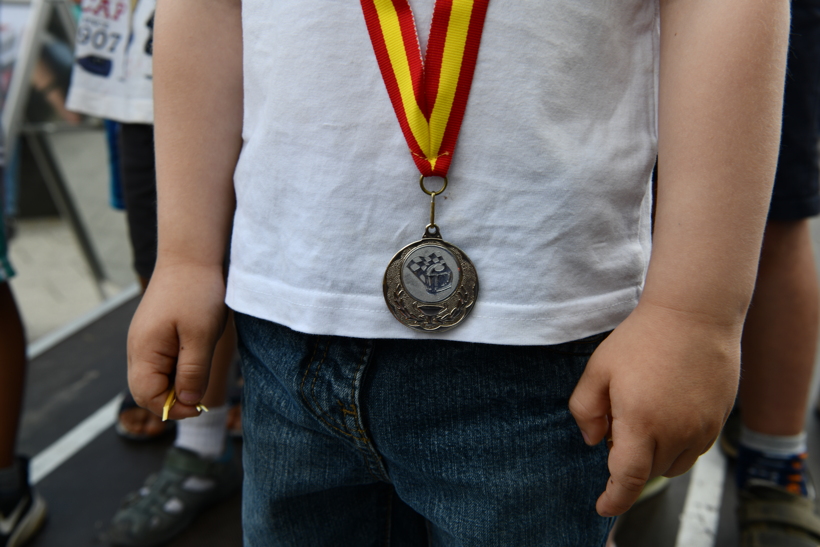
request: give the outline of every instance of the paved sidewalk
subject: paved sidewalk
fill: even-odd
[[[27,331],[27,338],[30,343],[81,316],[136,281],[131,269],[131,254],[124,213],[111,208],[109,204],[109,171],[105,134],[100,130],[61,132],[50,136],[49,141],[66,183],[81,216],[108,278],[100,292],[69,225],[58,217],[49,217],[18,220],[15,238],[9,243],[9,256],[18,274],[11,282]]]

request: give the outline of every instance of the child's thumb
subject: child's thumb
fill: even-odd
[[[211,343],[200,338],[194,338],[186,340],[181,336],[179,352],[176,369],[174,386],[177,400],[184,405],[192,406],[200,403],[207,389],[211,363],[215,345],[215,340]]]

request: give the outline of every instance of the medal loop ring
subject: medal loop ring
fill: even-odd
[[[442,238],[439,227],[435,223],[431,223],[426,226],[425,231],[423,238],[426,239],[437,239],[441,240]]]
[[[420,175],[419,182],[421,188],[424,193],[433,197],[442,193],[445,191],[448,185],[448,180],[447,176],[440,176],[444,181],[444,183],[440,190],[436,191],[431,191],[426,188],[425,183],[425,175]]]

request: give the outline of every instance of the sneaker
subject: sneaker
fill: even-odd
[[[238,462],[233,460],[230,442],[226,454],[219,460],[214,461],[202,458],[193,452],[176,447],[170,448],[162,468],[158,473],[150,476],[140,490],[127,496],[122,505],[114,517],[107,537],[112,545],[122,547],[152,547],[164,544],[187,528],[203,510],[225,499],[239,490],[241,486],[242,476]]]
[[[24,458],[19,458],[21,472],[23,476],[23,483],[25,487],[14,499],[8,500],[0,499],[4,503],[0,504],[0,547],[19,547],[35,536],[44,523],[47,511],[45,501],[28,483],[28,460]],[[3,507],[7,507],[4,513]]]
[[[815,500],[794,494],[774,485],[759,484],[750,486],[739,493],[738,519],[741,536],[741,545],[756,547],[814,547],[820,543],[820,521]]]

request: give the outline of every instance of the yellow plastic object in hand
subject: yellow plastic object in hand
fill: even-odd
[[[176,401],[175,391],[172,389],[169,393],[164,404],[163,409],[162,422],[167,421],[169,413]],[[203,404],[196,405],[196,409],[201,412],[209,412],[209,409]]]

